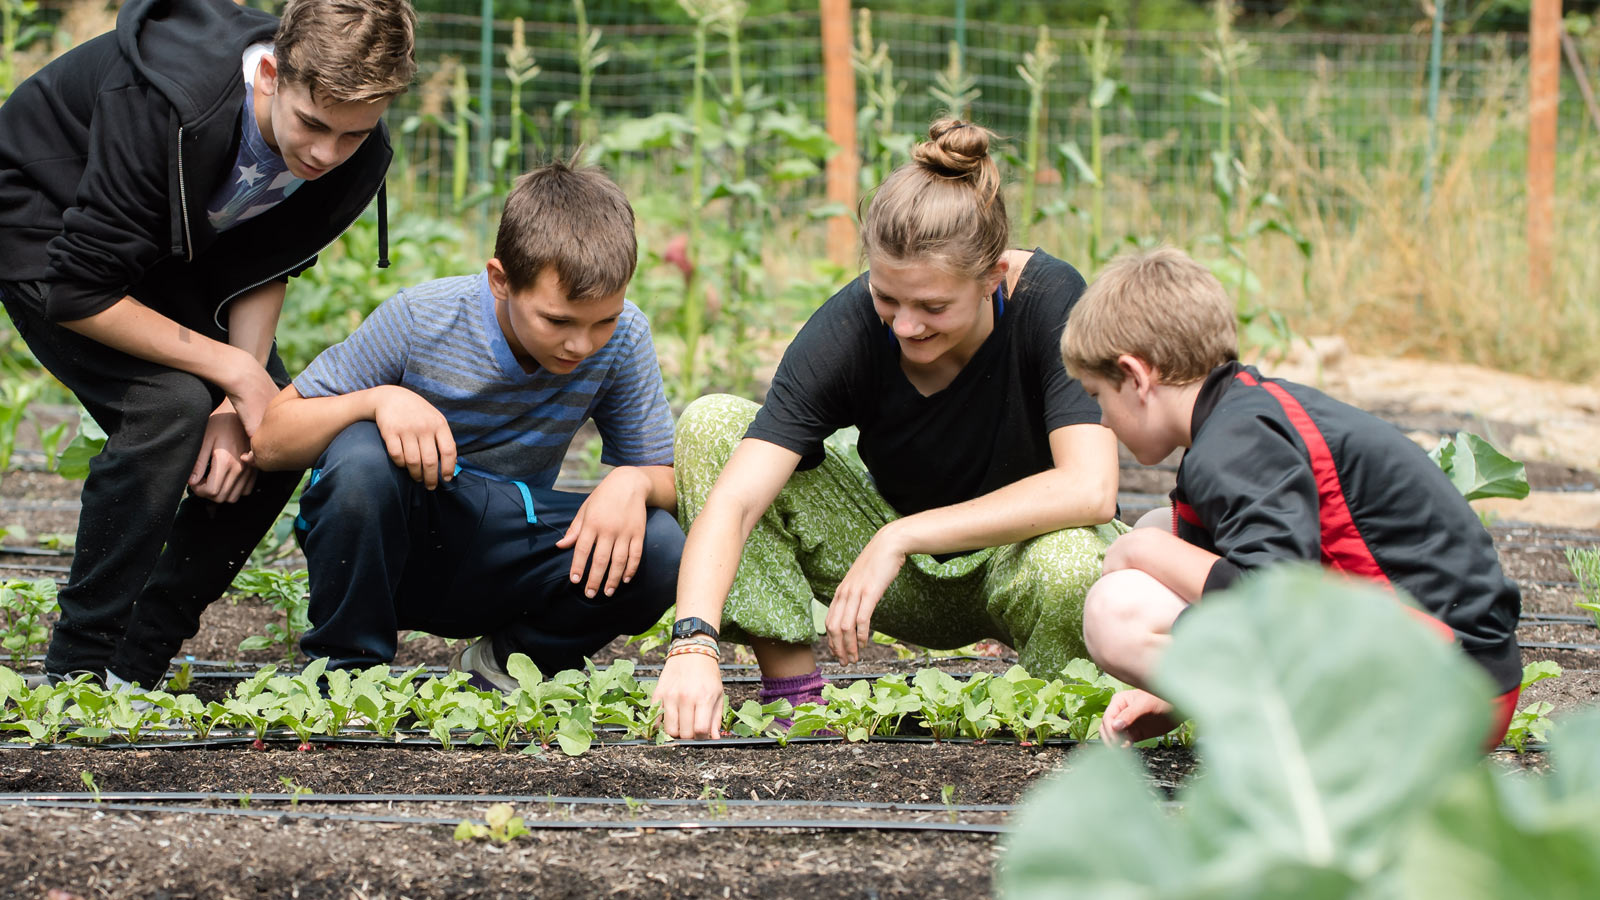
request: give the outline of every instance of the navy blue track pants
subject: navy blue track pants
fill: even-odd
[[[644,553],[634,578],[610,596],[584,597],[583,585],[570,582],[572,550],[556,547],[584,501],[584,494],[529,487],[463,471],[431,492],[391,461],[376,425],[366,420],[349,426],[326,448],[302,497],[297,527],[309,566],[311,630],[302,637],[301,648],[311,659],[327,657],[329,668],[365,667],[394,660],[398,631],[414,629],[445,637],[491,636],[498,663],[514,652],[526,653],[546,673],[577,666],[616,637],[645,631],[673,603],[684,535],[670,512],[649,509]]]

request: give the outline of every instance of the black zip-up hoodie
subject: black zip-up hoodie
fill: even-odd
[[[1410,440],[1391,424],[1306,386],[1262,376],[1255,368],[1231,362],[1212,371],[1198,393],[1191,423],[1192,445],[1182,458],[1174,491],[1174,529],[1180,538],[1222,556],[1206,578],[1206,592],[1229,587],[1243,572],[1286,560],[1318,561],[1332,569],[1400,588],[1451,629],[1466,653],[1485,668],[1503,692],[1520,685],[1521,661],[1515,631],[1521,608],[1520,591],[1502,572],[1491,536],[1445,474]]]
[[[204,206],[231,179],[241,133],[244,93],[242,54],[249,44],[273,40],[277,18],[224,0],[132,0],[120,10],[115,31],[90,40],[59,57],[17,88],[0,108],[0,280],[43,282],[46,318],[65,322],[93,315],[128,295],[211,337],[224,334],[226,302],[253,287],[299,273],[360,215],[380,190],[393,151],[382,123],[350,159],[319,179],[308,182],[275,208],[219,235],[210,225]]]

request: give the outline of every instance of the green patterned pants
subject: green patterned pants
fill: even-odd
[[[1048,678],[1074,657],[1087,657],[1082,638],[1083,603],[1089,587],[1099,577],[1106,546],[1126,527],[1116,522],[1102,526],[1064,529],[1018,543],[979,550],[939,562],[929,555],[912,554],[873,612],[872,628],[901,640],[936,649],[953,649],[990,637],[1014,647],[1030,673]],[[830,444],[824,462],[814,469],[795,472],[757,524],[745,546],[723,614],[724,637],[741,642],[752,636],[794,643],[812,643],[818,633],[812,613],[812,598],[827,603],[853,562],[876,532],[899,515],[876,490],[853,448]],[[753,419],[759,406],[745,399],[714,394],[693,401],[678,420],[675,442],[675,471],[679,519],[686,531],[700,512],[718,476]]]

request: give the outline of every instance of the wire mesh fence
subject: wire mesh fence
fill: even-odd
[[[1413,3],[1328,5],[1260,2],[1243,4],[1235,35],[1249,45],[1248,62],[1237,74],[1234,126],[1266,116],[1279,135],[1318,168],[1367,167],[1387,163],[1398,149],[1420,154],[1425,143],[1415,138],[1428,112],[1430,34],[1425,8]],[[420,84],[391,114],[392,124],[411,123],[403,135],[417,205],[449,211],[449,177],[457,151],[469,153],[473,183],[482,182],[491,141],[508,133],[512,118],[506,56],[516,27],[502,12],[522,12],[523,38],[539,70],[520,90],[529,137],[519,159],[501,162],[508,170],[574,151],[581,142],[578,118],[561,112],[580,92],[579,33],[573,3],[553,0],[498,5],[488,31],[488,67],[483,66],[485,29],[476,4],[463,0],[451,12],[425,13],[419,44]],[[1218,40],[1213,32],[1112,29],[1105,36],[1115,53],[1109,76],[1122,86],[1106,113],[1108,168],[1152,191],[1182,187],[1210,177],[1209,152],[1218,142],[1218,110],[1201,95],[1220,91],[1219,75],[1204,51]],[[1030,94],[1016,68],[1041,39],[1038,25],[998,23],[976,14],[955,17],[953,0],[936,0],[925,7],[942,15],[876,12],[870,18],[872,40],[886,49],[898,98],[892,110],[899,131],[917,133],[941,110],[933,91],[956,45],[977,93],[970,116],[1015,142],[1026,133]],[[665,111],[689,112],[695,26],[675,4],[590,2],[585,12],[609,58],[593,72],[591,104],[600,127]],[[1514,108],[1522,104],[1527,39],[1523,33],[1456,33],[1478,3],[1450,2],[1441,59],[1441,114],[1445,136],[1471,125],[1470,111],[1491,102]],[[741,77],[814,121],[822,121],[823,87],[819,13],[815,3],[795,3],[792,11],[751,16],[740,27]],[[1045,92],[1042,134],[1047,148],[1085,143],[1092,78],[1085,52],[1093,32],[1060,10],[1077,5],[1021,2],[1007,21],[1039,21],[1058,56]],[[1563,143],[1593,142],[1596,135],[1568,68],[1561,107]],[[623,179],[657,176],[672,162],[650,153],[609,160]],[[1484,158],[1508,177],[1521,177],[1525,147],[1509,138]],[[726,91],[731,67],[725,41],[712,41],[707,58],[713,85]],[[476,116],[484,71],[490,80],[491,126],[455,130],[462,117]],[[457,110],[449,96],[459,67],[466,78],[465,106]],[[1045,154],[1069,183],[1075,173],[1058,152]],[[1297,26],[1347,25],[1360,31],[1293,30]],[[1600,41],[1587,41],[1590,72],[1600,57]],[[810,197],[822,195],[820,177],[806,185]],[[464,134],[472,146],[454,146]]]

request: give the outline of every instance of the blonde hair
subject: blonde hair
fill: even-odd
[[[404,93],[418,72],[414,56],[416,14],[407,0],[288,0],[274,40],[274,54],[280,78],[305,87],[314,96],[320,93],[335,102],[372,102]]]
[[[929,128],[929,140],[913,147],[912,161],[897,168],[876,190],[863,217],[862,240],[864,256],[902,262],[930,259],[950,272],[978,279],[994,267],[1009,245],[1009,222],[1000,190],[1000,175],[988,149],[996,136],[987,129],[952,117],[935,121]]]
[[[1163,247],[1149,251],[1122,255],[1110,263],[1071,310],[1061,341],[1062,360],[1069,374],[1079,378],[1089,373],[1119,387],[1124,379],[1116,359],[1126,353],[1154,367],[1162,384],[1183,385],[1202,380],[1214,367],[1237,359],[1237,322],[1235,310],[1219,281],[1208,269],[1177,248]]]
[[[503,267],[512,290],[519,291],[532,287],[541,271],[551,266],[571,302],[608,297],[628,287],[638,261],[634,214],[624,192],[597,167],[577,167],[558,161],[540,167],[519,178],[507,197],[495,242],[495,256]]]

